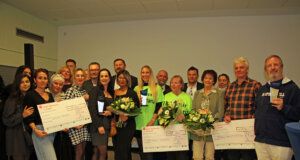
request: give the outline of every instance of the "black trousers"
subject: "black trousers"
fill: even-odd
[[[252,160],[256,159],[256,154],[255,150],[251,149],[247,150],[227,150],[228,159],[231,160],[240,160],[242,158],[244,160]]]

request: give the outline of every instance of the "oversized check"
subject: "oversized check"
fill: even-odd
[[[142,129],[143,149],[144,152],[158,152],[173,151],[177,151],[188,150],[188,137],[187,132],[183,126],[183,124],[172,124],[165,128],[161,126],[155,126],[143,127]]]
[[[216,150],[221,149],[254,149],[254,137],[255,139],[254,130],[254,119],[245,119],[241,120],[233,120],[229,123],[222,122],[218,122],[214,124],[215,130],[214,128],[212,136],[214,143],[214,145]]]
[[[38,106],[38,110],[40,114],[42,122],[44,129],[47,133],[51,133],[63,130],[66,128],[70,128],[92,122],[91,119],[89,111],[87,107],[87,105],[83,97],[79,97],[81,98],[76,98],[62,101],[60,102],[56,102],[39,105]]]

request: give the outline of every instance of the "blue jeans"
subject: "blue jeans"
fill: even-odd
[[[40,138],[33,132],[32,133],[32,138],[36,154],[38,159],[41,160],[57,160],[56,155],[54,148],[53,143],[55,137],[55,133],[48,134],[46,137]],[[42,130],[43,130],[43,126],[41,125],[36,125],[37,129]]]

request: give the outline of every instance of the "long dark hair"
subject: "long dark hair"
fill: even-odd
[[[104,68],[100,70],[99,73],[99,79],[100,87],[103,91],[104,90],[104,86],[101,84],[100,79],[100,73],[103,71],[107,71],[108,75],[109,75],[110,81],[108,85],[107,90],[112,97],[113,97],[114,93],[114,88],[112,86],[114,85],[111,85],[115,82],[112,82],[112,79],[111,74],[109,70],[105,68]]]
[[[18,105],[22,105],[21,104],[23,100],[24,96],[21,92],[20,87],[21,82],[22,84],[22,79],[26,77],[27,77],[30,83],[30,86],[31,88],[32,84],[30,80],[30,77],[28,75],[24,74],[18,74],[20,75],[16,75],[16,77],[12,85],[12,86],[9,98],[13,98],[16,99]],[[29,89],[30,91],[30,88]]]
[[[15,74],[15,79],[18,75],[23,74],[24,70],[27,68],[31,70],[31,78],[33,73],[32,71],[30,67],[31,66],[26,65],[22,65],[18,67]]]

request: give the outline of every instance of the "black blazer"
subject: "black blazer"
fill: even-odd
[[[129,88],[134,89],[134,87],[138,85],[138,83],[137,78],[131,75],[131,87]],[[116,76],[115,74],[113,77],[112,75],[111,83],[110,84],[112,89],[114,89],[115,82]]]
[[[82,88],[85,90],[86,90],[86,91],[89,95],[90,93],[91,92],[93,88],[95,88],[93,85],[91,78],[90,80],[85,81],[83,84]],[[100,84],[99,80],[98,79],[97,86],[101,85]]]
[[[202,83],[198,82],[197,83],[197,90],[199,90],[205,87],[204,86]],[[184,87],[183,90],[185,93],[188,87],[187,83],[184,83]]]

